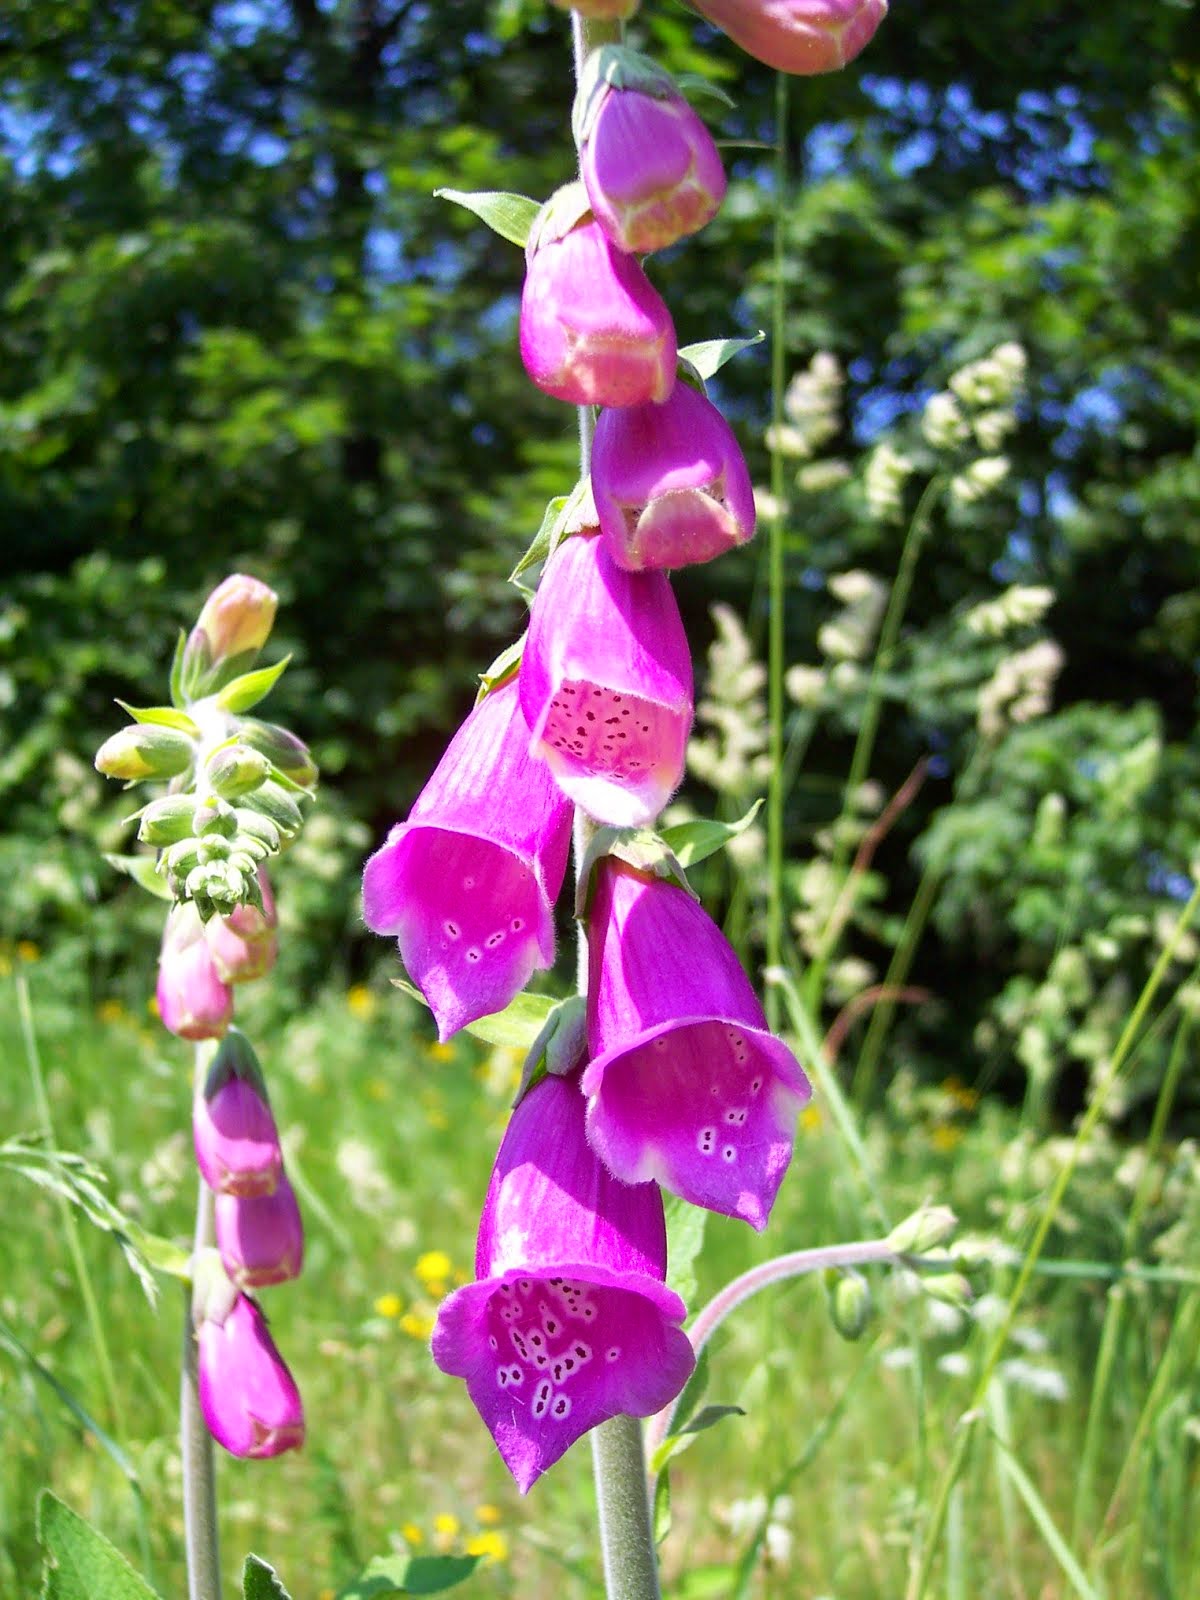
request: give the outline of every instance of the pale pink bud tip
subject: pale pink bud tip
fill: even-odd
[[[856,57],[871,40],[887,12],[887,0],[693,0],[697,9],[748,53],[776,69],[795,75],[813,75],[838,70]]]
[[[275,932],[278,919],[273,895],[265,872],[260,867],[258,875],[263,901],[262,909],[248,902],[237,907],[227,916],[213,916],[205,926],[205,939],[218,974],[224,983],[234,984],[260,978],[273,969],[277,956],[278,944]]]
[[[726,179],[720,157],[705,125],[680,95],[662,96],[609,86],[604,93],[581,151],[581,173],[595,217],[620,250],[640,254],[662,249],[702,228],[716,215],[726,192]]]
[[[752,539],[756,527],[753,488],[742,452],[729,425],[709,399],[686,383],[679,383],[666,403],[603,411],[597,425],[592,462],[592,486],[598,519],[612,558],[626,570],[674,568],[708,561]]]
[[[275,619],[277,596],[264,582],[247,575],[234,573],[214,589],[206,600],[196,626],[205,634],[211,661],[215,662],[260,649],[267,640]]]
[[[205,1422],[214,1439],[237,1458],[267,1458],[301,1446],[305,1432],[303,1406],[296,1383],[270,1337],[264,1317],[253,1300],[240,1294],[223,1321],[203,1320],[198,1330],[198,1373],[200,1402]]]
[[[233,990],[220,977],[204,936],[204,928],[195,906],[190,903],[174,907],[168,915],[160,954],[156,996],[158,1011],[163,1024],[177,1036],[193,1040],[220,1038],[230,1025],[233,1015]]]
[[[573,404],[630,405],[667,398],[674,386],[677,354],[674,328],[668,310],[633,257],[616,250],[597,221],[588,220],[557,239],[547,239],[538,246],[528,264],[521,305],[520,344],[522,359],[532,381],[546,393]]]

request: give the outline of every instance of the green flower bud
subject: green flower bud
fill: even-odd
[[[957,1226],[957,1219],[950,1207],[923,1205],[894,1228],[888,1238],[888,1245],[896,1254],[913,1255],[925,1255],[943,1245],[951,1238]]]
[[[228,839],[233,837],[237,830],[236,816],[232,808],[223,800],[214,796],[208,796],[195,809],[193,817],[193,832],[199,836],[217,835]]]
[[[313,786],[319,774],[306,745],[286,728],[254,720],[246,720],[239,729],[241,740],[262,755],[286,777],[306,788]]]
[[[196,748],[194,740],[182,731],[156,724],[133,724],[107,739],[95,756],[95,768],[104,775],[132,782],[150,778],[169,778],[184,772],[192,764]]]
[[[219,748],[206,763],[206,777],[212,789],[223,799],[230,800],[244,795],[258,788],[270,775],[271,763],[262,753],[240,743]]]
[[[298,806],[291,796],[276,784],[268,781],[245,798],[245,807],[267,817],[277,828],[281,835],[288,836],[298,831],[302,824],[302,816]]]
[[[263,845],[269,855],[280,848],[280,830],[268,817],[240,806],[234,813],[237,824],[239,847],[250,848],[249,841],[254,841]]]
[[[165,854],[166,871],[170,877],[182,879],[200,862],[200,848],[198,840],[189,837],[170,847]]]
[[[971,1287],[968,1280],[962,1273],[950,1273],[920,1276],[920,1284],[923,1292],[931,1298],[961,1310],[966,1310],[972,1297]]]
[[[174,845],[189,838],[193,832],[192,821],[194,809],[194,798],[187,795],[170,795],[154,801],[145,807],[141,815],[137,837],[139,841],[157,846]]]
[[[832,1271],[826,1275],[826,1287],[829,1298],[830,1313],[836,1330],[848,1341],[857,1341],[865,1331],[873,1311],[872,1295],[867,1280],[857,1271]]]
[[[202,838],[199,842],[197,856],[198,862],[202,864],[226,860],[230,855],[232,848],[230,841],[219,834],[210,834]]]

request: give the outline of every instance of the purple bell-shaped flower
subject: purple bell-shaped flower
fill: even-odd
[[[304,1239],[302,1221],[295,1195],[285,1173],[281,1173],[273,1192],[248,1195],[226,1192],[217,1193],[214,1203],[215,1230],[218,1249],[226,1272],[239,1289],[262,1287],[298,1278],[303,1264]]]
[[[431,1006],[442,1041],[476,1018],[502,1010],[527,982],[534,969],[549,967],[554,955],[553,905],[563,882],[570,841],[571,808],[543,763],[529,755],[530,734],[522,713],[515,677],[488,692],[457,732],[405,822],[393,827],[385,844],[367,861],[363,888],[364,920],[376,933],[396,935],[403,963]]]
[[[305,1430],[303,1409],[298,1387],[272,1340],[260,1308],[249,1296],[238,1294],[223,1316],[204,1317],[197,1328],[199,1397],[205,1422],[212,1436],[232,1455],[244,1458],[268,1458],[302,1445]]]
[[[475,1282],[453,1292],[440,1306],[432,1340],[433,1359],[445,1373],[466,1379],[468,1391],[522,1493],[584,1432],[614,1415],[649,1416],[678,1395],[694,1366],[693,1350],[681,1327],[686,1307],[665,1284],[666,1238],[661,1195],[654,1184],[627,1185],[613,1178],[589,1148],[584,1131],[584,1105],[577,1080],[550,1076],[539,1082],[517,1106],[498,1153],[479,1228]]]
[[[196,1161],[204,1181],[213,1192],[246,1196],[272,1194],[281,1178],[282,1158],[278,1133],[259,1064],[247,1039],[236,1029],[231,1029],[221,1042],[202,1083],[198,1084],[193,1107],[193,1130]]]
[[[168,914],[160,952],[156,996],[159,1015],[164,1025],[177,1036],[192,1040],[220,1038],[232,1022],[234,1003],[233,990],[221,978],[205,939],[204,925],[194,905],[189,903],[174,906]]]
[[[871,40],[887,12],[889,0],[693,0],[697,10],[717,26],[748,53],[778,70],[795,75],[814,75],[839,70],[858,55]]]
[[[588,1046],[590,1059],[581,1083],[588,1100],[587,1137],[615,1176],[632,1184],[653,1179],[691,1203],[743,1219],[762,1230],[791,1157],[796,1116],[811,1090],[788,1046],[768,1031],[763,1010],[734,952],[716,925],[682,888],[607,857],[598,864],[589,922]]]

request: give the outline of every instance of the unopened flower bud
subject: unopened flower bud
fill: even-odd
[[[156,997],[160,1017],[166,1027],[177,1036],[195,1040],[221,1037],[229,1026],[233,1013],[233,994],[231,988],[221,980],[205,941],[201,918],[194,906],[185,904],[174,907],[168,915],[160,955]]]
[[[923,1255],[945,1244],[952,1236],[957,1226],[957,1219],[950,1207],[924,1205],[914,1212],[894,1228],[888,1238],[888,1245],[896,1254]]]
[[[842,1271],[832,1270],[827,1276],[826,1284],[830,1314],[835,1327],[841,1336],[850,1341],[859,1340],[871,1318],[873,1307],[870,1286],[863,1275],[855,1271]]]
[[[266,1321],[254,1300],[239,1293],[224,1318],[202,1318],[197,1327],[199,1396],[206,1425],[216,1441],[234,1456],[245,1458],[269,1458],[304,1443],[304,1413],[297,1385],[269,1335]]]
[[[661,249],[701,229],[719,211],[727,186],[721,158],[705,125],[675,87],[670,76],[633,51],[609,45],[591,56],[576,102],[576,134],[580,147],[581,175],[595,216],[610,239],[623,251],[640,254]]]
[[[226,801],[240,797],[258,788],[271,773],[271,762],[258,751],[239,742],[219,748],[206,763],[206,777],[214,792]]]
[[[213,917],[205,926],[205,937],[218,972],[224,982],[233,984],[262,977],[274,967],[277,953],[277,917],[275,903],[266,875],[260,869],[257,874],[262,900],[261,908],[249,902],[239,905],[226,916]],[[245,864],[242,868],[244,873],[254,870],[254,862],[243,856]],[[235,858],[231,858],[231,864],[239,864]]]
[[[234,811],[238,829],[237,837],[243,845],[250,840],[257,841],[266,847],[269,853],[273,853],[280,848],[280,832],[277,826],[267,817],[243,807],[239,807]]]
[[[148,804],[141,814],[137,836],[139,841],[160,847],[175,845],[189,839],[193,832],[194,797],[180,794],[163,797]]]
[[[870,41],[887,12],[887,0],[693,0],[697,9],[750,55],[781,71],[796,75],[813,75],[838,70],[856,57]]]
[[[201,688],[203,679],[212,669],[236,658],[252,658],[267,640],[275,618],[277,596],[266,584],[248,575],[234,574],[224,580],[207,598],[196,625],[186,642],[182,669],[185,688],[194,691]]]
[[[707,561],[751,539],[756,528],[753,489],[743,455],[727,422],[705,396],[686,383],[678,383],[666,402],[605,410],[597,422],[592,461],[592,485],[599,522],[611,558],[625,570],[673,568]]]
[[[632,17],[638,9],[641,0],[551,0],[551,3],[564,10],[574,11],[588,20],[613,21],[624,21]]]
[[[521,358],[531,379],[543,391],[569,403],[625,406],[665,400],[674,386],[677,354],[674,327],[666,306],[634,258],[616,249],[598,222],[587,215],[563,233],[545,226],[531,238],[520,316]]]
[[[216,1241],[225,1269],[238,1288],[260,1287],[287,1281],[300,1275],[303,1259],[303,1227],[295,1195],[285,1173],[281,1172],[273,1192],[261,1194],[218,1193],[214,1204]]]
[[[289,730],[278,725],[252,720],[242,722],[239,732],[241,741],[266,757],[284,776],[305,787],[311,787],[317,779],[318,770],[306,745]]]
[[[238,830],[233,808],[217,796],[207,796],[193,809],[192,830],[197,837],[232,839]]]
[[[107,776],[133,782],[148,778],[161,779],[173,777],[187,770],[194,758],[196,750],[195,741],[183,731],[158,724],[134,724],[120,730],[105,741],[96,755],[94,763],[97,770]]]
[[[921,1288],[925,1295],[934,1300],[963,1311],[969,1306],[972,1296],[970,1281],[962,1273],[952,1272],[942,1274],[922,1275],[919,1280]]]
[[[282,1161],[279,1139],[258,1061],[247,1039],[236,1029],[231,1029],[221,1042],[193,1100],[193,1129],[196,1160],[204,1181],[214,1193],[250,1196],[273,1193],[281,1179]]]
[[[298,831],[302,824],[302,815],[296,802],[288,792],[269,780],[243,799],[243,807],[258,813],[273,823],[280,834],[286,837]]]

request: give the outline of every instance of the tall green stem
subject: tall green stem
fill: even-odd
[[[182,1347],[180,1403],[180,1430],[185,1542],[189,1600],[221,1600],[221,1589],[215,1472],[212,1440],[200,1407],[198,1380],[198,1348],[193,1319],[191,1289],[185,1290],[185,1310]],[[213,1198],[203,1180],[199,1178],[193,1247],[196,1255],[213,1242]],[[205,1045],[197,1045],[196,1073],[201,1072]]]

